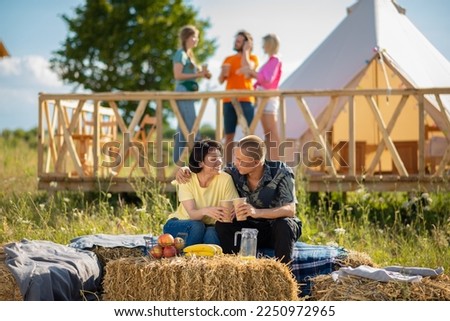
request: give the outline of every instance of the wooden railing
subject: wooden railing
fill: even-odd
[[[363,183],[366,188],[374,190],[450,190],[450,186],[447,182],[450,157],[450,124],[448,112],[442,98],[450,94],[450,88],[423,89],[294,91],[232,91],[187,93],[169,92],[129,92],[82,94],[39,94],[38,185],[40,189],[55,190],[89,190],[107,189],[114,192],[126,192],[134,190],[130,182],[137,177],[152,176],[164,183],[171,181],[177,168],[170,162],[170,148],[163,138],[163,109],[168,107],[172,110],[185,137],[190,137],[189,146],[200,128],[207,106],[212,104],[216,111],[215,139],[223,141],[223,99],[250,95],[258,98],[254,119],[243,132],[254,133],[263,114],[263,106],[269,97],[280,96],[280,133],[282,142],[290,141],[291,145],[281,152],[285,161],[293,167],[309,191],[339,190],[343,191],[359,189]],[[417,149],[417,172],[409,171],[402,156],[391,134],[408,100],[413,98],[415,109],[408,112],[417,114],[418,122],[411,124],[418,132],[414,145]],[[356,112],[362,103],[366,103],[378,129],[379,143],[365,148],[373,154],[369,166],[358,167],[358,149],[357,128],[358,120],[366,116]],[[193,130],[190,134],[180,114],[176,101],[183,99],[197,99],[200,106]],[[291,108],[298,108],[308,127],[306,134],[286,138],[286,120]],[[344,137],[338,137],[331,123],[341,100],[346,99],[348,131]],[[432,129],[444,142],[444,149],[441,156],[434,160],[433,170],[429,170],[429,154],[426,149]],[[137,106],[131,122],[126,123],[118,106],[120,102],[135,102]],[[319,117],[314,117],[313,107],[308,104],[310,98],[327,98],[328,104]],[[321,146],[319,155],[314,155],[314,167],[304,160],[312,157],[301,148],[309,141]],[[390,118],[384,119],[378,101],[387,97],[398,102],[395,108],[390,107]],[[344,165],[336,160],[337,143],[344,141],[347,149]],[[393,165],[390,171],[376,169],[386,153],[390,155]],[[433,114],[427,112],[425,107],[432,100],[434,104]],[[287,99],[294,100],[296,105],[285,106]],[[152,106],[156,113],[150,117],[148,106]],[[439,120],[439,126],[434,122],[430,123],[430,118]],[[186,150],[182,157],[186,157],[190,151]]]

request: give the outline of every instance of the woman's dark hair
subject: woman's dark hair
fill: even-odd
[[[200,163],[203,162],[208,153],[214,150],[217,150],[223,153],[223,147],[221,143],[213,140],[208,139],[204,139],[195,143],[192,151],[189,158],[189,169],[194,173],[198,173],[203,169],[200,167]]]

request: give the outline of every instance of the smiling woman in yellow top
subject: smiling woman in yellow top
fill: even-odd
[[[239,197],[236,188],[230,175],[222,171],[223,160],[222,159],[223,148],[220,143],[212,140],[203,140],[195,144],[189,159],[189,167],[193,175],[192,179],[186,184],[182,184],[178,186],[178,198],[180,203],[177,211],[170,215],[168,220],[164,226],[163,232],[172,234],[175,238],[179,233],[187,233],[186,245],[204,243],[219,244],[219,240],[214,227],[216,221],[222,221],[225,217],[226,208],[219,206],[220,200],[229,200]]]

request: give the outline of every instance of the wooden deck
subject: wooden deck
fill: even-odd
[[[450,88],[431,88],[427,89],[395,89],[389,91],[389,96],[397,97],[398,101],[390,118],[383,117],[378,101],[380,97],[386,98],[387,90],[274,91],[233,91],[184,93],[170,92],[134,92],[79,94],[39,94],[38,188],[45,190],[67,190],[125,192],[133,192],[132,180],[151,176],[164,183],[171,182],[177,167],[170,163],[170,148],[163,139],[163,109],[168,108],[173,111],[185,137],[195,137],[202,123],[206,108],[212,104],[216,112],[215,139],[223,141],[223,99],[249,95],[259,98],[253,122],[243,129],[243,133],[254,133],[261,118],[265,101],[272,96],[280,96],[280,124],[282,141],[290,141],[293,147],[306,143],[297,137],[286,137],[285,123],[288,112],[285,101],[294,98],[298,109],[308,125],[311,141],[322,146],[322,166],[311,167],[305,160],[300,147],[288,148],[284,152],[285,161],[295,169],[303,187],[309,191],[349,191],[359,189],[362,185],[369,190],[382,191],[449,191],[450,145],[450,119],[442,100],[442,95],[450,95]],[[348,98],[348,132],[346,137],[327,138],[326,121],[314,117],[313,111],[307,102],[310,97],[323,97],[329,99],[330,110],[337,99]],[[356,115],[354,100],[363,98],[369,106],[376,123],[380,140],[379,144],[371,146],[359,141],[355,128],[359,118],[365,115]],[[413,141],[399,142],[392,139],[391,133],[406,102],[410,98],[417,102],[414,113],[418,114],[419,121],[410,125],[418,127],[418,134]],[[200,109],[191,135],[182,119],[176,103],[177,99],[195,99],[199,101]],[[137,107],[132,120],[126,124],[117,105],[123,101],[136,103]],[[430,129],[438,133],[444,147],[438,156],[429,154]],[[438,112],[440,126],[430,126],[424,105],[431,98],[436,106],[434,118]],[[342,141],[346,142],[345,155],[346,167],[336,161],[333,148]],[[385,153],[391,158],[392,167],[391,171],[381,171],[376,168]],[[360,164],[366,155],[371,155],[363,169]],[[167,190],[171,190],[171,184],[163,184]],[[186,149],[182,157],[187,157],[189,153]],[[150,117],[150,107],[155,111]],[[192,139],[188,142],[190,147],[193,143]]]

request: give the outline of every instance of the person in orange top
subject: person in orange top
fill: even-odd
[[[219,84],[226,82],[226,90],[253,90],[252,78],[247,78],[243,70],[254,69],[258,68],[259,62],[258,57],[251,53],[253,45],[253,38],[249,32],[242,30],[235,35],[234,49],[237,53],[231,56],[226,57],[222,65],[222,69],[219,78]],[[237,115],[230,98],[223,98],[224,107],[223,105],[225,140],[225,159],[226,163],[230,163],[232,159],[233,142],[237,124]],[[255,101],[254,97],[237,97],[248,125],[250,125],[254,115],[254,105]]]

